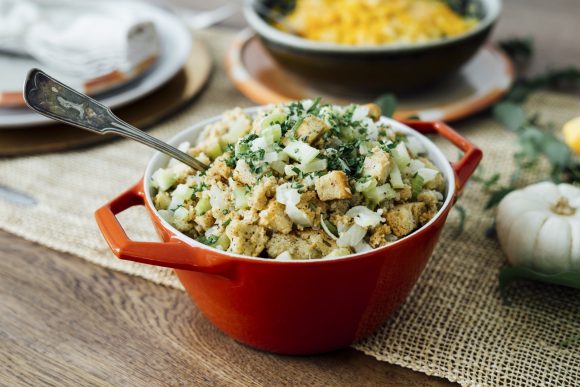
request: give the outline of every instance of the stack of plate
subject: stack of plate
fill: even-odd
[[[34,67],[40,68],[56,78],[83,92],[91,94],[91,89],[100,88],[99,94],[92,94],[97,99],[113,109],[120,117],[139,127],[150,125],[163,117],[176,110],[202,89],[211,72],[211,60],[204,46],[192,37],[191,32],[178,16],[158,7],[145,4],[140,4],[148,19],[154,23],[159,37],[161,48],[160,54],[156,61],[152,61],[134,76],[115,79],[96,80],[89,84],[73,77],[58,73],[48,68],[43,69],[42,65],[31,58],[0,56],[0,155],[12,155],[64,149],[81,145],[87,145],[102,140],[104,136],[98,136],[62,125],[54,125],[54,122],[30,110],[22,104],[22,91],[18,85],[23,84],[27,72]],[[95,88],[94,82],[102,83]]]

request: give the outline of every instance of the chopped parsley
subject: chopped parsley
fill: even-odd
[[[203,244],[211,246],[212,245],[216,244],[219,238],[219,236],[217,235],[213,235],[207,236],[203,235],[199,237],[196,240]]]

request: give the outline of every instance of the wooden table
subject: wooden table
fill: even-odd
[[[58,253],[0,230],[0,374],[0,385],[109,385],[271,385],[290,384],[313,385],[405,385],[410,386],[445,385],[449,382],[376,360],[352,349],[347,349],[324,355],[308,357],[278,356],[257,351],[236,343],[216,330],[198,311],[183,292],[155,285],[150,282],[98,267],[68,254]],[[531,35],[535,38],[537,49],[532,71],[542,70],[549,65],[580,64],[579,26],[580,0],[508,0],[495,37]],[[229,24],[238,27],[243,23],[239,17]],[[176,3],[189,3],[185,0],[175,0]]]

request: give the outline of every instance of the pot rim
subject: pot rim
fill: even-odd
[[[385,253],[389,249],[410,239],[426,231],[453,205],[456,194],[456,176],[451,164],[441,150],[429,139],[424,135],[404,124],[393,119],[382,116],[381,122],[389,123],[395,128],[419,139],[428,150],[429,157],[443,173],[446,183],[446,192],[443,204],[436,214],[429,222],[413,232],[388,245],[365,252],[351,254],[346,256],[311,260],[278,260],[247,256],[228,252],[207,246],[184,234],[161,217],[154,205],[152,197],[151,175],[159,168],[167,164],[169,156],[157,151],[149,161],[142,180],[146,206],[155,217],[156,222],[161,225],[177,239],[191,247],[206,250],[214,254],[217,253],[229,258],[233,258],[237,260],[278,264],[320,264],[339,261],[348,261],[380,253]],[[179,132],[168,140],[167,143],[176,146],[185,141],[195,142],[204,127],[223,118],[223,113],[199,122]],[[265,106],[254,106],[242,110],[251,115]]]
[[[348,54],[390,53],[419,51],[430,48],[445,46],[460,41],[465,40],[480,33],[494,24],[498,19],[502,9],[502,0],[480,0],[484,8],[486,13],[483,19],[472,29],[464,33],[454,37],[443,39],[438,39],[421,43],[401,43],[377,45],[364,45],[350,46],[333,43],[319,42],[296,36],[279,30],[273,27],[264,20],[254,9],[252,0],[246,0],[243,10],[244,15],[249,24],[260,36],[279,44],[299,50],[312,52],[316,51],[325,53]]]

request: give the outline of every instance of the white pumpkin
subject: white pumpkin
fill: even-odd
[[[569,271],[580,272],[580,188],[567,184],[556,184],[549,182],[541,182],[510,193],[499,203],[496,220],[498,239],[511,264],[515,266],[525,266],[539,272],[549,274]]]

